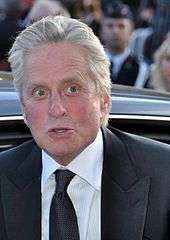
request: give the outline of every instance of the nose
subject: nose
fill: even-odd
[[[112,29],[113,33],[117,34],[119,32],[119,28],[117,26],[113,25]]]
[[[48,111],[50,116],[57,118],[65,115],[67,111],[66,112],[66,107],[63,100],[62,99],[59,95],[55,94],[55,96],[53,96],[50,98],[49,105],[49,109]]]

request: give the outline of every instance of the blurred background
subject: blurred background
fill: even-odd
[[[170,4],[170,0],[144,0],[138,1],[124,0],[120,1],[114,0],[0,0],[0,71],[5,72],[10,72],[10,67],[7,60],[9,50],[18,33],[27,26],[43,17],[50,15],[62,15],[74,18],[79,19],[89,25],[100,39],[104,46],[109,59],[111,63],[111,67],[110,72],[113,84],[119,84],[131,86],[138,88],[144,88],[157,89],[163,91],[170,91]]]

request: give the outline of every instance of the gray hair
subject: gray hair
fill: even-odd
[[[90,70],[94,74],[95,78],[94,82],[95,82],[97,92],[102,95],[106,94],[110,96],[111,87],[110,70],[110,64],[103,47],[98,38],[94,34],[92,30],[85,24],[75,19],[68,18],[63,16],[49,16],[42,19],[29,26],[23,31],[19,34],[14,43],[9,53],[9,60],[11,67],[14,79],[14,86],[18,92],[21,97],[24,77],[24,59],[26,55],[28,55],[31,49],[42,44],[51,42],[55,43],[63,41],[80,45],[87,50],[88,62]]]
[[[63,6],[61,2],[52,0],[36,0],[33,5],[27,16],[24,20],[24,24],[27,26],[34,22],[39,20],[44,17],[49,16],[47,15],[54,16],[61,15],[66,17],[70,17],[70,15],[66,8]]]

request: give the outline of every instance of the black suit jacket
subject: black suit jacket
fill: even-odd
[[[134,56],[130,55],[125,59],[125,60],[122,65],[116,77],[113,76],[111,72],[111,75],[112,83],[117,84],[123,85],[134,86],[138,76],[140,68],[139,62],[138,61]],[[112,63],[111,64],[111,71],[112,73],[112,68],[114,67]]]
[[[144,240],[148,239],[157,240],[169,240],[168,232],[170,201],[170,146],[140,137],[124,133],[114,129],[112,134],[108,129],[103,129],[104,149],[104,158],[102,178],[101,211],[101,240]],[[0,154],[0,240],[41,240],[41,151],[33,141],[24,144],[16,148]]]

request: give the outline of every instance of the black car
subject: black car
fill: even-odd
[[[115,127],[124,131],[141,135],[161,141],[170,144],[170,94],[162,93],[157,92],[149,90],[141,90],[133,88],[115,85],[112,90],[112,105],[109,117],[109,126]],[[0,151],[7,149],[20,144],[25,141],[31,138],[31,134],[24,122],[18,97],[13,87],[12,80],[0,80]]]

